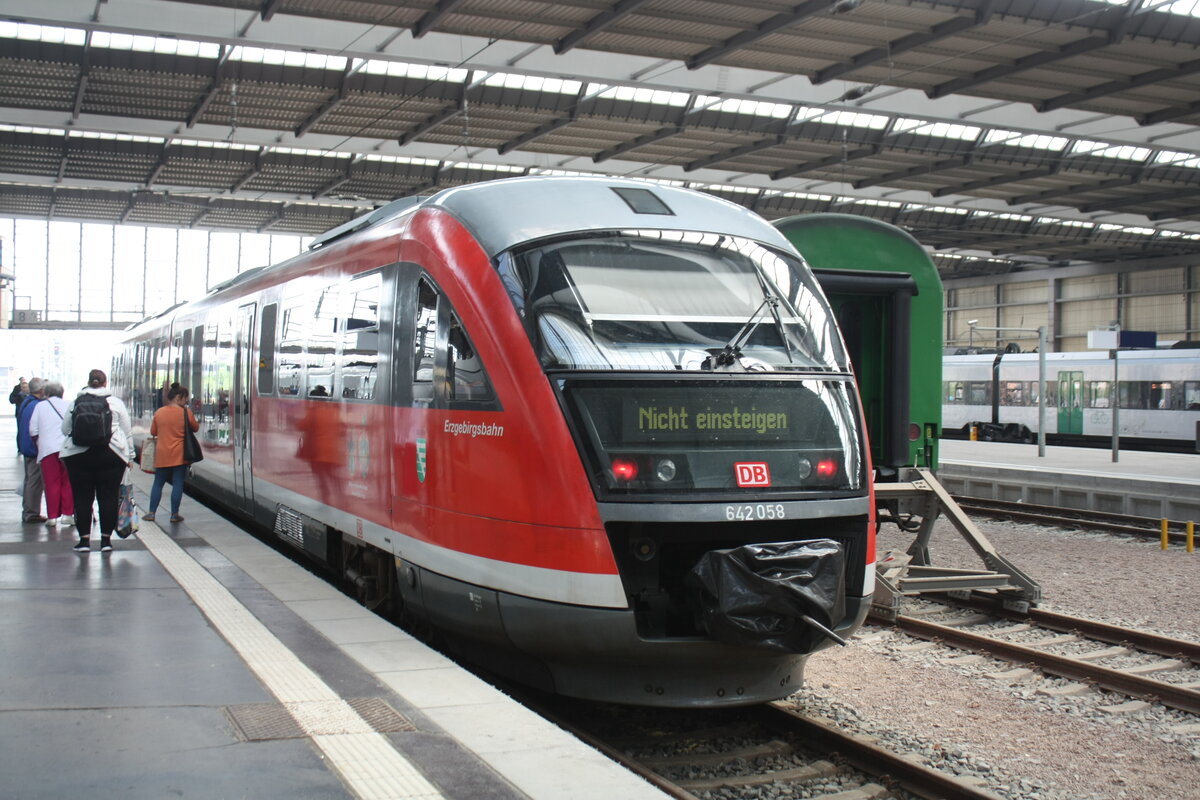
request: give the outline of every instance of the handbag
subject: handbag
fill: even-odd
[[[155,464],[157,444],[157,437],[151,436],[144,440],[141,451],[141,455],[140,464],[142,471],[151,474],[155,472]]]
[[[187,409],[184,407],[183,424],[184,429],[183,446],[183,455],[186,463],[191,464],[201,461],[204,457],[200,444],[189,424],[189,417]]]
[[[118,536],[123,539],[128,537],[139,530],[137,507],[133,500],[133,485],[127,482],[121,484],[119,488],[119,499],[117,529]],[[127,472],[125,477],[129,477]]]

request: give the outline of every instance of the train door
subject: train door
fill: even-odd
[[[253,337],[256,305],[252,303],[239,308],[235,340],[235,355],[231,420],[232,424],[233,464],[235,494],[240,499],[243,509],[253,511],[254,499],[252,473],[251,400],[251,379],[256,373],[253,362]]]
[[[1083,431],[1083,372],[1058,372],[1058,422],[1057,433],[1062,434],[1072,434],[1081,435]]]

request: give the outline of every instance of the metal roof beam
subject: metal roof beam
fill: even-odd
[[[1157,83],[1186,77],[1200,72],[1200,58],[1176,66],[1152,70],[1126,79],[1119,79],[1102,84],[1083,91],[1064,94],[1033,104],[1040,113],[1082,103],[1101,97]]]
[[[1080,184],[1017,196],[1006,200],[1009,206],[1027,203],[1036,203],[1086,192],[1128,186],[1138,182],[1143,178],[1140,169],[1138,174],[1089,184]]]
[[[1168,108],[1142,115],[1136,118],[1140,125],[1147,126],[1156,124],[1195,114],[1200,113],[1200,100]]]
[[[649,0],[621,0],[615,6],[597,15],[587,22],[583,27],[576,30],[556,42],[553,47],[554,54],[560,55],[570,50],[581,43],[585,39],[610,27],[623,18],[631,14],[645,4]]]
[[[993,187],[1052,175],[1058,172],[1059,168],[1057,164],[1051,167],[1039,168],[1016,173],[1009,173],[938,189],[931,192],[933,197],[941,197],[953,194],[962,194]]]
[[[235,194],[242,190],[247,184],[262,173],[264,166],[264,154],[261,148],[255,160],[255,165],[249,170],[230,188],[230,192]]]
[[[1200,194],[1200,187],[1193,187],[1189,188],[1179,188],[1155,193],[1127,196],[1080,206],[1078,211],[1085,213],[1113,210],[1150,203],[1174,200]],[[1169,217],[1176,212],[1155,212],[1159,213],[1166,213]]]
[[[685,131],[685,127],[681,125],[662,127],[651,133],[641,135],[633,139],[600,152],[592,157],[593,163],[599,163],[637,149],[680,134]]]
[[[1200,216],[1200,206],[1194,206],[1190,208],[1167,211],[1163,211],[1147,214],[1147,218],[1154,221]]]
[[[415,141],[432,129],[464,113],[467,109],[466,92],[465,85],[462,94],[455,104],[444,107],[443,109],[401,136],[398,140],[399,146],[404,146]]]
[[[224,68],[232,51],[232,47],[225,45],[221,45],[219,55],[213,69],[212,77],[202,96],[187,118],[186,123],[187,128],[193,128],[200,117],[206,110],[221,88]]]
[[[550,134],[573,123],[577,120],[580,108],[585,98],[587,87],[586,83],[581,86],[569,113],[564,117],[560,117],[549,121],[528,132],[500,145],[497,149],[498,154],[504,155],[525,145]]]
[[[337,92],[327,100],[294,131],[295,138],[303,137],[314,126],[335,109],[346,99],[348,92],[349,79],[366,63],[362,61],[357,67],[347,66],[343,73]]]
[[[709,48],[687,60],[686,64],[687,70],[694,70],[704,66],[732,52],[780,31],[803,22],[811,17],[825,12],[845,0],[808,0],[789,11],[777,14],[754,28],[735,35],[721,44]]]
[[[273,216],[262,224],[256,229],[258,233],[262,233],[266,231],[274,225],[283,220],[291,205],[290,203],[283,203]]]
[[[80,74],[75,96],[72,106],[71,118],[75,122],[79,117],[90,76],[90,62],[92,35],[93,31],[89,30],[86,34],[81,59]]]
[[[61,149],[60,161],[56,179],[56,182],[60,182],[64,179],[66,170],[68,163],[70,151],[70,136],[64,133]]]
[[[966,91],[984,83],[1002,79],[1027,70],[1048,65],[1115,44],[1123,39],[1133,16],[1145,0],[1132,0],[1128,5],[1113,9],[1109,14],[1114,20],[1106,26],[1102,21],[1099,26],[1108,28],[1105,35],[1081,39],[1054,50],[1043,50],[1008,64],[1000,64],[966,77],[955,79],[938,85],[926,91],[927,96],[934,99]]]
[[[883,149],[880,143],[841,153],[774,172],[770,174],[771,180],[778,180],[816,170],[834,166],[851,161],[869,157],[876,155]]]
[[[422,16],[413,26],[412,35],[414,39],[419,39],[434,28],[445,16],[449,14],[458,6],[462,4],[463,0],[440,0],[435,7]]]
[[[871,178],[853,182],[851,186],[856,189],[867,188],[880,185],[887,185],[900,180],[936,172],[945,169],[960,167],[970,163],[973,157],[970,153],[929,164],[924,164],[902,170],[895,171]]]
[[[934,26],[930,31],[913,33],[883,47],[879,47],[860,53],[849,60],[818,71],[811,81],[815,86],[873,64],[893,58],[898,55],[958,34],[973,27],[986,24],[992,15],[995,0],[985,0],[974,12],[971,16],[957,17]]]
[[[271,19],[282,4],[283,0],[264,0],[260,10],[260,15],[263,22],[268,21]]]
[[[758,152],[785,144],[788,140],[788,136],[783,133],[764,138],[752,143],[716,153],[706,157],[689,162],[684,167],[684,172],[690,172],[725,161]]]
[[[148,176],[145,185],[148,188],[155,182],[165,168],[169,159],[171,146],[169,141],[164,144],[158,161]]]

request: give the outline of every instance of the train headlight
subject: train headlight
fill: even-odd
[[[674,461],[668,458],[664,458],[657,461],[655,474],[658,479],[664,483],[674,480],[678,473],[678,469]]]
[[[813,466],[811,461],[806,456],[799,456],[798,461],[799,479],[802,480],[807,479],[812,474]]]

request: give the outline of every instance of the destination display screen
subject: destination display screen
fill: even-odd
[[[597,484],[606,492],[697,494],[716,491],[787,491],[813,488],[855,490],[864,484],[852,379],[848,378],[619,380],[583,378],[562,380],[560,385]]]

